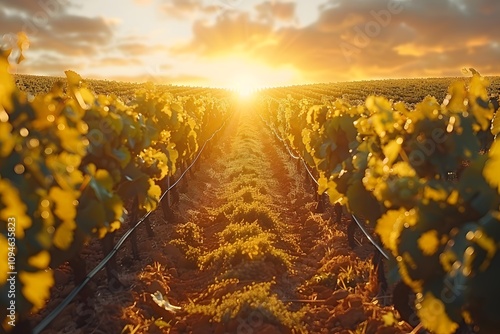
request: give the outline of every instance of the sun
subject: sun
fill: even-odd
[[[211,74],[206,77],[211,77],[214,86],[224,88],[233,92],[241,98],[247,100],[255,95],[261,90],[266,88],[290,85],[292,82],[296,82],[299,77],[299,72],[294,68],[288,65],[274,66],[248,58],[248,55],[238,54],[229,54],[216,60],[212,60],[210,63]]]
[[[243,98],[247,98],[251,96],[255,91],[255,90],[248,87],[244,87],[237,89],[237,92],[239,96]]]
[[[232,83],[232,89],[242,98],[248,98],[256,92],[259,87],[259,81],[257,77],[247,73],[241,73],[235,76]]]

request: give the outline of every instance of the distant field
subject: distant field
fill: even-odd
[[[441,78],[392,79],[346,82],[338,82],[301,85],[263,89],[259,91],[274,98],[282,98],[288,95],[298,99],[305,98],[316,100],[342,98],[353,104],[363,104],[367,96],[372,95],[384,96],[395,101],[402,101],[411,106],[419,102],[428,95],[434,96],[441,102],[446,96],[447,90],[451,82],[458,80],[468,80],[467,77],[445,77]],[[146,85],[142,83],[136,83],[102,80],[88,80],[89,85],[96,94],[114,94],[125,99],[131,98],[136,90]],[[54,83],[61,80],[65,82],[64,78],[44,76],[15,75],[16,83],[19,89],[33,94],[49,92]],[[170,85],[158,85],[163,91],[167,91],[175,95],[186,95],[211,93],[218,97],[226,95],[228,91],[224,89]],[[500,90],[500,76],[485,77],[490,80],[491,84],[488,90],[491,97],[498,97]]]

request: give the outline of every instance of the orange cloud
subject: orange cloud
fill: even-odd
[[[485,66],[494,73],[500,73],[500,63],[496,60],[500,55],[500,49],[494,47],[500,40],[496,33],[500,28],[500,21],[496,19],[500,14],[500,3],[490,0],[478,0],[477,7],[465,2],[466,10],[447,1],[408,1],[398,2],[394,0],[332,0],[323,7],[316,22],[308,26],[276,27],[274,22],[283,18],[291,19],[294,15],[294,4],[290,2],[263,2],[255,7],[257,15],[246,12],[229,12],[218,16],[214,22],[200,21],[193,22],[193,38],[187,43],[173,47],[172,52],[179,55],[186,54],[196,55],[201,59],[217,59],[244,51],[249,57],[276,67],[288,65],[302,72],[307,82],[347,80],[368,78],[425,76],[429,73],[440,73],[444,75],[459,75],[462,67],[466,64],[476,63],[475,67]]]
[[[295,14],[296,6],[295,2],[286,2],[266,1],[255,6],[259,19],[272,22],[276,20],[288,22],[296,20],[297,18]]]
[[[500,29],[500,2],[496,0],[441,0],[326,0],[318,9],[316,18],[305,17],[298,1],[259,0],[253,6],[242,0],[234,2],[223,0],[133,0],[134,9],[141,9],[146,5],[156,6],[160,15],[153,17],[144,17],[144,26],[125,27],[116,23],[128,21],[120,17],[102,17],[100,13],[76,15],[69,2],[56,0],[2,0],[1,19],[3,32],[12,33],[25,29],[32,40],[27,62],[21,65],[39,73],[54,73],[69,68],[84,68],[89,64],[97,64],[104,69],[107,64],[115,70],[123,66],[124,72],[134,66],[135,71],[147,72],[147,61],[172,64],[174,68],[182,68],[184,72],[177,75],[179,79],[204,82],[212,76],[216,81],[221,74],[211,66],[225,68],[222,63],[241,61],[241,66],[253,67],[255,73],[265,77],[264,72],[294,74],[293,84],[391,77],[451,76],[459,75],[462,67],[474,67],[484,74],[500,74],[500,37],[497,33]],[[169,23],[180,29],[174,41],[154,39],[170,29]],[[48,20],[34,17],[40,11],[51,14]],[[43,9],[44,5],[55,1],[65,5]],[[163,75],[166,81],[172,79],[171,75]],[[237,4],[230,8],[223,3]],[[313,23],[300,25],[304,21]]]

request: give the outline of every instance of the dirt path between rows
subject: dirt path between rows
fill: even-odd
[[[376,297],[379,291],[374,269],[370,261],[373,250],[364,240],[356,250],[349,249],[345,232],[345,217],[342,224],[335,225],[332,210],[322,213],[315,213],[314,189],[306,182],[305,171],[295,163],[249,107],[242,106],[216,140],[214,147],[203,154],[192,177],[180,185],[179,201],[174,205],[174,217],[167,221],[159,209],[151,217],[155,238],[148,238],[142,229],[138,230],[141,260],[132,259],[129,244],[116,255],[121,270],[117,274],[123,284],[109,287],[102,272],[90,285],[91,297],[77,299],[42,333],[221,333],[253,334],[262,333],[408,333],[412,327],[397,319],[397,313],[389,306],[381,306]],[[46,310],[32,318],[35,324],[73,288],[70,269],[64,266],[56,270],[56,285]],[[98,244],[92,244],[84,251],[88,263],[97,262],[102,253]]]

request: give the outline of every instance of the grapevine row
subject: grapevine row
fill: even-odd
[[[409,110],[407,104],[376,96],[369,96],[364,104],[353,105],[341,99],[327,100],[294,99],[290,94],[286,98],[262,97],[260,109],[266,122],[320,175],[318,192],[327,192],[331,203],[340,203],[346,206],[350,213],[362,218],[375,228],[385,247],[390,251],[402,279],[416,294],[415,308],[422,325],[436,333],[453,334],[462,322],[472,325],[481,333],[495,333],[500,323],[498,318],[500,291],[495,285],[500,279],[500,163],[500,142],[496,139],[490,149],[479,141],[478,134],[486,132],[492,137],[500,132],[498,118],[494,118],[498,102],[488,98],[488,80],[475,71],[468,82],[463,80],[452,83],[443,102],[429,96]]]
[[[229,100],[222,98],[215,98],[209,94],[194,97],[189,95],[175,96],[152,85],[141,87],[127,103],[113,95],[96,95],[79,75],[71,71],[66,71],[67,85],[57,81],[49,92],[33,96],[18,90],[9,69],[8,58],[11,50],[0,50],[0,215],[2,223],[0,227],[0,316],[5,327],[15,319],[42,308],[49,296],[54,280],[52,270],[75,255],[90,238],[100,238],[120,228],[126,218],[125,204],[129,199],[138,198],[136,211],[144,212],[156,209],[161,193],[161,181],[166,177],[174,175],[179,167],[189,162],[197,152],[201,143],[220,126],[229,110]],[[14,286],[15,292],[15,312],[8,310],[13,300],[8,296]],[[13,277],[15,284],[9,284],[8,277]]]

